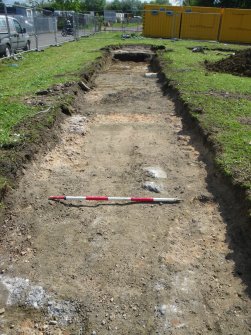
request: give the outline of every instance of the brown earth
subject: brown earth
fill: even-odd
[[[96,80],[96,86],[92,91],[78,96],[74,108],[78,112],[66,118],[59,130],[60,142],[48,152],[38,154],[35,160],[27,166],[17,189],[10,192],[6,200],[7,212],[4,224],[6,233],[0,248],[0,334],[172,334],[176,335],[203,334],[245,335],[251,333],[250,274],[250,263],[241,228],[244,223],[232,196],[228,189],[221,184],[207,160],[207,152],[189,129],[182,124],[182,120],[176,112],[175,104],[163,94],[157,79],[143,77],[149,70],[147,63],[122,62],[114,61],[103,70]],[[178,204],[158,204],[52,202],[47,200],[48,196],[57,194],[79,195],[136,196],[179,197],[183,201]],[[161,193],[156,195],[142,187],[147,180],[153,182],[161,188]],[[155,178],[149,169],[161,173],[161,178]]]
[[[219,72],[223,72],[241,76],[244,76],[251,77],[251,48],[241,51],[235,53],[229,57],[214,63],[205,62],[206,68],[209,70]]]

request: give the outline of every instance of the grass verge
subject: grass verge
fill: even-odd
[[[208,50],[204,53],[194,53],[187,49],[187,43],[191,44],[191,42],[177,42],[173,52],[167,53],[162,56],[165,66],[164,71],[172,86],[178,89],[180,96],[185,104],[188,108],[192,116],[198,123],[206,136],[214,148],[216,164],[225,175],[231,178],[234,183],[246,190],[247,197],[251,202],[251,129],[250,125],[251,121],[250,115],[251,105],[251,91],[250,89],[251,79],[246,77],[241,77],[229,74],[211,72],[207,71],[204,65],[204,61],[216,61],[227,56],[229,53],[223,53],[216,50]],[[217,43],[218,47],[223,46]]]
[[[188,105],[193,118],[197,121],[208,136],[215,149],[216,155],[216,163],[224,174],[231,177],[234,182],[246,189],[251,201],[250,191],[251,187],[251,141],[250,118],[251,103],[250,78],[239,77],[228,74],[215,73],[207,71],[204,66],[204,61],[216,61],[228,56],[232,52],[217,49],[229,49],[229,45],[217,43],[192,41],[174,41],[159,39],[138,38],[125,40],[121,40],[121,33],[104,33],[76,42],[68,43],[60,47],[50,48],[43,52],[26,54],[19,62],[9,61],[0,63],[1,80],[0,85],[0,147],[6,146],[14,142],[27,142],[27,136],[20,136],[16,139],[15,130],[17,125],[28,120],[38,112],[38,107],[32,107],[25,104],[24,99],[33,95],[36,91],[46,89],[55,84],[79,80],[83,72],[87,71],[91,64],[101,55],[100,48],[110,45],[123,44],[147,44],[164,45],[174,51],[161,54],[161,58],[164,65],[164,71],[172,86],[178,89],[180,96],[184,103]],[[29,122],[30,134],[36,134],[36,128],[48,127],[55,122],[56,114],[48,114],[46,121],[41,127],[42,122],[38,123]],[[208,48],[204,53],[194,53],[188,49],[195,46],[204,46]],[[1,184],[6,186],[6,177],[0,172]],[[236,50],[246,48],[243,46],[231,45],[231,48]],[[30,137],[29,144],[34,140],[35,135]]]

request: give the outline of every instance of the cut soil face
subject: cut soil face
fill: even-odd
[[[231,256],[230,241],[225,219],[222,214],[221,199],[215,199],[212,185],[208,185],[208,174],[200,152],[196,148],[189,132],[183,130],[182,121],[175,111],[175,104],[163,94],[156,78],[145,78],[145,72],[151,72],[147,63],[123,62],[115,60],[97,76],[95,89],[78,97],[75,107],[77,114],[67,117],[61,127],[60,142],[48,154],[38,155],[35,161],[28,166],[18,188],[10,193],[6,201],[8,208],[5,223],[6,233],[1,249],[1,268],[4,272],[0,278],[0,307],[6,308],[0,320],[0,333],[17,334],[25,333],[40,334],[180,334],[250,334],[250,303],[243,282],[236,273],[236,265]],[[48,195],[154,196],[143,187],[145,182],[153,182],[160,187],[161,192],[158,197],[180,197],[183,201],[179,204],[84,203],[47,201]],[[234,203],[228,203],[228,207],[234,207]]]
[[[233,55],[227,58],[214,63],[211,63],[205,62],[206,68],[209,70],[219,72],[223,72],[241,76],[251,77],[251,49],[247,49],[247,50],[237,52]]]

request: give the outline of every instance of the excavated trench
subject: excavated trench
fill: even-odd
[[[4,244],[1,248],[0,302],[0,334],[185,334],[251,334],[248,261],[241,235],[241,220],[238,216],[236,204],[228,189],[220,182],[208,159],[208,152],[190,127],[183,124],[176,104],[162,90],[162,85],[154,75],[149,75],[152,70],[149,63],[155,54],[151,50],[141,47],[133,48],[128,47],[121,50],[115,50],[111,61],[100,72],[95,82],[95,87],[87,93],[78,94],[74,107],[76,111],[72,116],[67,117],[60,127],[60,142],[50,151],[45,154],[39,154],[33,162],[27,166],[17,189],[10,192],[6,200],[8,208],[5,223],[7,230]],[[183,200],[177,204],[121,203],[53,202],[47,200],[48,195],[74,195],[138,196],[177,197]]]

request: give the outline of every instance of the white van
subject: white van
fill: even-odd
[[[8,15],[8,20],[10,31],[10,38],[8,32],[6,16],[2,15],[0,15],[0,55],[9,57],[11,55],[11,51],[14,52],[18,50],[29,50],[30,48],[30,38],[28,34],[26,33],[26,29],[21,27],[20,23],[14,18],[9,16]],[[11,36],[11,41],[10,39]]]

